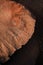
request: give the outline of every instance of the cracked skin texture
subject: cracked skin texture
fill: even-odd
[[[31,17],[31,15],[30,11],[25,9],[25,7],[18,3],[11,1],[0,1],[0,60],[2,63],[8,60],[9,59],[9,55],[10,57],[16,50],[21,48],[23,44],[24,45],[28,42],[26,41],[30,41],[29,40],[32,36],[33,32],[34,34],[35,23],[35,19]]]

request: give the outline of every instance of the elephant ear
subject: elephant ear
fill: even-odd
[[[10,57],[16,50],[21,48],[23,44],[24,46],[29,40],[32,36],[34,32],[35,26],[35,20],[36,19],[32,18],[31,13],[30,11],[25,8],[25,7],[18,3],[11,1],[5,1],[7,2],[2,2],[0,5],[0,62],[2,62],[2,63],[8,60],[9,59],[9,55]]]

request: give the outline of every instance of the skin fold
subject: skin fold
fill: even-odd
[[[16,2],[11,1],[7,1],[3,0],[4,1],[0,1],[0,62],[4,62],[8,60],[9,59],[9,55],[10,57],[16,50],[21,48],[23,44],[24,45],[28,42],[26,41],[30,41],[29,40],[32,36],[34,32],[35,26],[35,22],[36,22],[34,18],[32,18],[30,11],[25,9],[25,7],[20,4]]]

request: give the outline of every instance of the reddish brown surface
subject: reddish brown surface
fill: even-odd
[[[8,59],[8,56],[13,54],[15,50],[21,48],[22,45],[26,44],[26,43],[31,37],[34,31],[35,24],[35,20],[31,17],[31,13],[27,10],[24,8],[25,7],[21,5],[16,3],[17,2],[7,1],[3,1],[5,2],[0,1],[0,51],[1,49],[0,54],[1,61],[4,61]]]

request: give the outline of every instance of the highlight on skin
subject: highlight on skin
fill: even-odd
[[[4,1],[0,0],[0,62],[2,62],[2,63],[7,61],[9,59],[9,55],[10,57],[16,50],[21,48],[23,44],[24,46],[29,40],[32,36],[34,32],[35,26],[35,22],[36,22],[34,18],[32,18],[31,13],[31,12],[24,7],[24,6],[19,3],[13,1],[9,1],[3,0]]]

